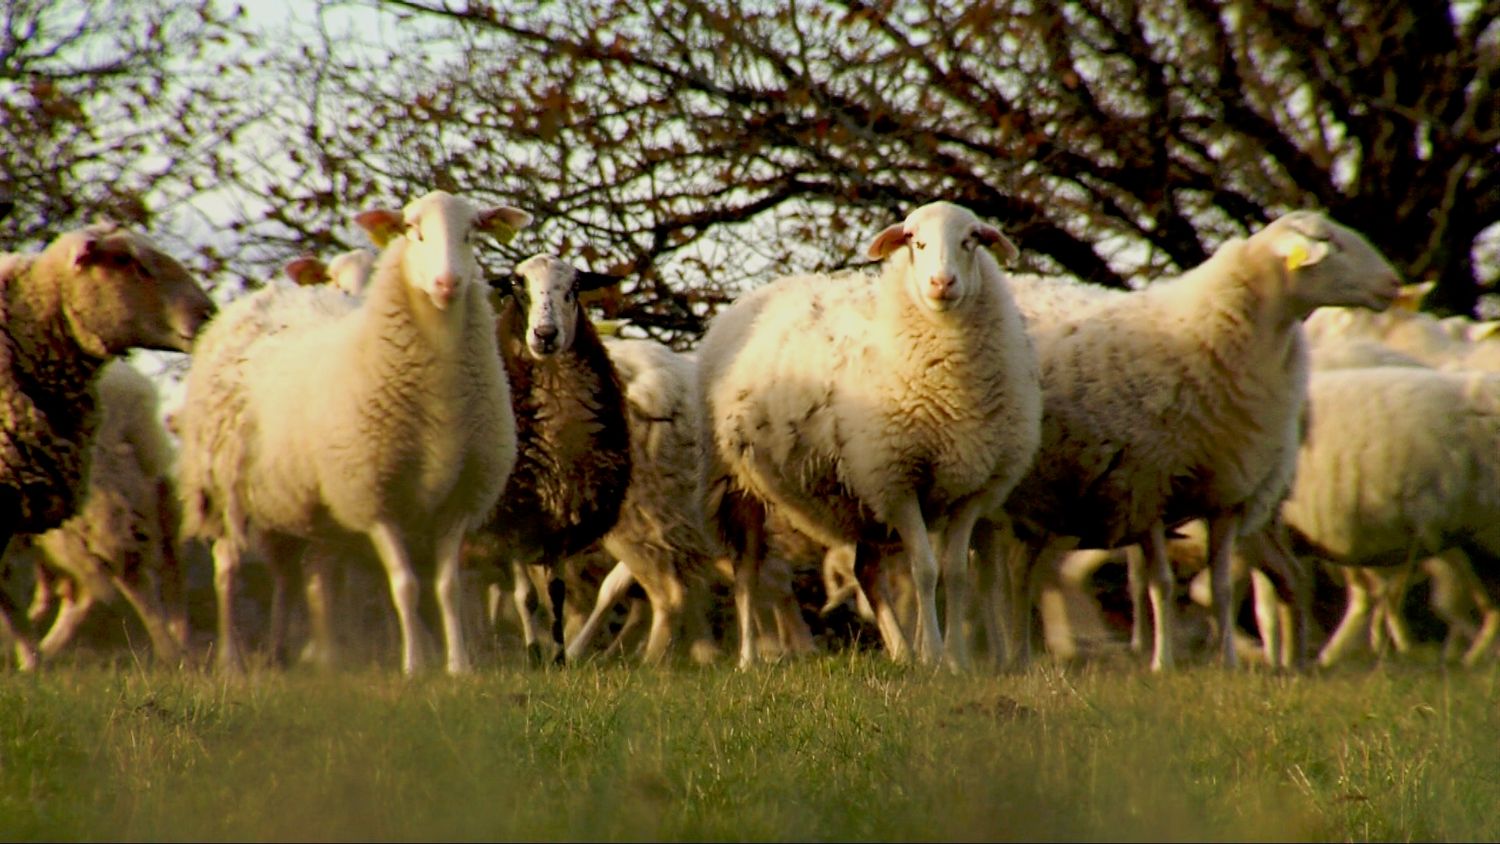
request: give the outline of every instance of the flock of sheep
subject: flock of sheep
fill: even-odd
[[[706,662],[721,650],[709,613],[716,584],[732,595],[739,664],[815,649],[791,572],[819,570],[829,605],[857,604],[891,658],[959,668],[1028,663],[1037,605],[1112,558],[1128,566],[1132,645],[1162,671],[1179,659],[1178,569],[1203,570],[1219,659],[1232,666],[1243,654],[1236,618],[1244,583],[1253,586],[1264,659],[1300,667],[1316,645],[1311,585],[1327,563],[1349,594],[1346,614],[1317,657],[1331,664],[1364,637],[1410,645],[1400,605],[1414,577],[1432,576],[1453,652],[1472,664],[1490,651],[1500,618],[1472,564],[1500,555],[1500,374],[1491,374],[1489,326],[1422,315],[1385,258],[1359,234],[1315,212],[1293,212],[1219,248],[1202,266],[1129,292],[1003,270],[1019,253],[998,228],[952,202],[932,202],[871,237],[867,252],[879,269],[783,277],[747,293],[715,317],[697,349],[686,354],[594,324],[579,296],[618,281],[540,254],[487,281],[476,257],[478,234],[507,241],[532,221],[527,211],[433,191],[398,209],[372,209],[354,217],[380,251],[289,262],[287,276],[217,310],[181,265],[139,234],[106,222],[65,234],[37,255],[0,255],[0,542],[8,571],[35,571],[30,605],[0,588],[0,624],[23,671],[57,655],[94,605],[122,595],[144,625],[157,658],[174,663],[192,654],[180,559],[194,546],[211,553],[217,613],[211,656],[223,671],[244,668],[242,564],[255,559],[272,575],[266,650],[284,651],[293,601],[306,605],[306,660],[337,663],[357,592],[381,594],[393,609],[404,673],[422,672],[435,655],[421,596],[430,589],[448,673],[473,670],[476,630],[501,618],[507,591],[529,651],[577,662],[636,583],[652,615],[641,656],[658,663],[676,648]],[[191,354],[182,402],[163,423],[154,384],[118,358],[135,347]],[[591,612],[564,624],[586,565],[598,570]],[[1054,628],[1044,641],[1062,657],[1077,646]],[[552,630],[541,633],[534,610],[551,607]]]

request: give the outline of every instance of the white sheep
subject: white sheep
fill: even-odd
[[[694,648],[697,659],[709,659],[716,648],[702,634],[702,620],[686,617],[691,599],[693,589],[704,590],[715,559],[725,552],[713,536],[703,513],[698,488],[701,478],[701,410],[695,391],[696,368],[692,358],[653,340],[605,337],[603,343],[624,385],[631,447],[631,478],[616,523],[602,539],[603,549],[620,562],[601,585],[593,613],[568,644],[567,659],[579,660],[603,621],[605,612],[619,600],[632,581],[640,583],[651,605],[652,618],[643,658],[654,663],[664,659],[674,638],[681,639],[684,623],[699,622]]]
[[[692,660],[706,663],[717,656],[718,647],[709,634],[707,620],[708,579],[715,574],[726,551],[716,539],[703,514],[698,488],[702,475],[702,414],[696,391],[696,363],[693,355],[676,352],[655,340],[608,337],[603,341],[625,386],[631,438],[632,476],[617,524],[603,539],[603,548],[619,562],[600,585],[593,612],[568,644],[568,659],[580,659],[606,616],[633,582],[641,584],[653,612],[642,658],[650,664],[663,660],[674,640],[686,639]],[[763,568],[758,595],[777,632],[776,647],[784,652],[799,653],[812,649],[812,638],[790,591],[790,578],[777,561]]]
[[[298,285],[307,286],[330,284],[350,296],[358,296],[362,294],[375,264],[376,254],[370,250],[359,248],[340,253],[326,263],[311,255],[300,256],[288,262],[284,269],[287,276]]]
[[[87,479],[91,444],[98,422],[96,382],[103,365],[133,348],[187,352],[200,326],[215,312],[213,302],[180,263],[160,250],[142,234],[105,222],[62,234],[39,253],[0,255],[0,554],[16,534],[38,534],[54,528],[75,513]],[[37,663],[35,648],[10,596],[0,588],[0,632],[14,637],[19,666],[31,670]]]
[[[523,567],[537,565],[550,570],[549,597],[553,610],[553,637],[562,658],[564,586],[559,567],[562,561],[589,548],[615,525],[631,479],[631,443],[622,381],[580,299],[580,294],[618,284],[619,278],[576,268],[552,255],[535,255],[515,266],[514,277],[499,282],[503,298],[496,326],[498,345],[509,383],[516,420],[517,461],[501,498],[477,528],[502,562],[513,569],[511,586],[529,654],[539,656],[539,646],[528,601],[532,584]]]
[[[415,674],[426,661],[413,563],[436,564],[435,584],[451,674],[470,669],[459,616],[459,550],[465,534],[494,507],[515,461],[515,419],[495,337],[495,321],[470,236],[486,232],[505,241],[532,217],[506,205],[483,207],[442,191],[433,191],[397,210],[377,209],[358,214],[355,221],[381,241],[400,231],[384,248],[362,300],[324,288],[279,288],[241,300],[211,325],[198,345],[177,420],[182,439],[178,486],[184,508],[183,534],[212,542],[219,607],[219,666],[233,669],[240,660],[232,616],[237,568],[253,537],[287,550],[361,534],[368,537],[385,568],[401,631],[403,671]]]
[[[1299,452],[1296,482],[1280,511],[1294,538],[1313,556],[1345,566],[1413,566],[1423,558],[1456,548],[1491,558],[1500,552],[1500,374],[1475,371],[1447,371],[1409,367],[1374,367],[1314,372],[1309,384],[1310,431]],[[1367,631],[1362,604],[1355,589],[1345,617],[1318,657],[1325,664],[1335,661],[1354,637]],[[1483,649],[1483,643],[1464,657],[1471,663]]]
[[[1397,294],[1397,277],[1387,260],[1359,234],[1315,212],[1288,213],[1247,238],[1229,240],[1198,268],[1127,294],[1110,296],[1079,317],[1031,327],[1041,365],[1045,407],[1041,444],[1031,468],[994,517],[1011,520],[1026,546],[1008,559],[1020,570],[1012,578],[1012,632],[1029,630],[1032,594],[1031,572],[1053,568],[1061,554],[1076,547],[1109,548],[1141,542],[1150,570],[1149,592],[1156,627],[1151,668],[1162,671],[1173,663],[1173,576],[1165,548],[1167,529],[1192,518],[1207,518],[1214,593],[1224,662],[1235,663],[1227,614],[1231,605],[1230,556],[1235,535],[1256,529],[1270,515],[1290,485],[1306,388],[1307,356],[1300,321],[1321,304],[1384,309]],[[1017,661],[1029,659],[1029,635],[1015,641]]]
[[[1017,250],[997,229],[954,203],[935,201],[873,237],[867,254],[884,262],[882,273],[788,276],[748,293],[716,316],[698,348],[700,388],[706,407],[707,513],[733,547],[742,667],[754,660],[750,611],[764,545],[765,506],[775,506],[799,529],[828,548],[855,542],[870,549],[897,542],[909,563],[920,609],[916,643],[920,660],[965,665],[968,651],[959,630],[967,595],[969,534],[990,496],[1002,498],[1031,460],[1037,441],[1041,408],[1034,354],[992,248],[1012,260]],[[950,647],[946,654],[936,606],[939,552],[943,556]],[[891,656],[906,658],[899,645]]]
[[[167,664],[177,661],[186,642],[185,617],[171,617],[163,604],[164,593],[181,591],[175,551],[175,503],[169,483],[173,450],[157,411],[158,396],[153,382],[127,363],[117,359],[106,366],[98,376],[99,424],[93,441],[89,479],[77,513],[56,528],[31,538],[31,551],[42,581],[48,583],[60,598],[52,625],[38,646],[43,659],[54,658],[69,641],[95,604],[123,596],[141,621],[157,658]],[[33,620],[40,620],[40,606],[31,611]]]

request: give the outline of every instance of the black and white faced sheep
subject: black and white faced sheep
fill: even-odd
[[[0,553],[15,534],[36,534],[52,529],[74,513],[87,478],[91,443],[98,422],[96,380],[105,363],[134,348],[186,352],[200,327],[216,310],[211,300],[182,265],[141,234],[112,223],[100,223],[60,235],[39,254],[0,255]],[[27,631],[17,631],[23,667],[35,666]],[[0,589],[0,624],[11,625],[16,605]]]
[[[1385,309],[1398,294],[1398,275],[1381,253],[1356,232],[1315,212],[1289,213],[1249,237],[1226,242],[1207,262],[1175,279],[1155,283],[1135,292],[1105,297],[1078,318],[1031,322],[1041,364],[1045,406],[1041,445],[1031,469],[1015,488],[998,517],[1013,520],[1028,549],[1013,556],[1021,570],[1011,584],[1026,584],[1032,571],[1052,566],[1060,554],[1075,547],[1108,548],[1142,542],[1150,568],[1150,598],[1157,623],[1152,668],[1171,666],[1173,576],[1165,547],[1167,529],[1193,518],[1207,519],[1215,606],[1224,662],[1233,665],[1230,559],[1234,538],[1263,524],[1287,493],[1293,475],[1306,394],[1308,359],[1301,321],[1321,305]],[[1029,659],[1030,588],[1017,587],[1011,627],[1019,661]]]
[[[548,594],[554,609],[553,640],[562,659],[562,581],[555,568],[565,559],[591,547],[615,525],[631,477],[631,450],[623,387],[619,376],[579,298],[580,293],[617,284],[618,278],[580,270],[551,255],[536,255],[516,266],[514,277],[499,283],[503,297],[495,327],[499,349],[509,381],[517,425],[515,466],[502,497],[480,527],[498,549],[499,563],[514,568],[512,586],[529,653],[539,657],[539,647],[528,603],[531,582],[521,567],[539,564],[551,570]]]
[[[753,591],[764,549],[765,508],[774,505],[800,530],[829,548],[858,542],[879,560],[881,546],[898,547],[909,564],[918,601],[917,650],[922,662],[966,664],[968,651],[958,630],[967,598],[969,531],[990,498],[1003,498],[1031,461],[1038,437],[1041,406],[1035,357],[993,249],[1012,259],[1016,248],[993,226],[953,203],[936,201],[874,236],[867,253],[885,261],[881,274],[791,275],[744,295],[715,318],[699,348],[699,382],[706,414],[706,511],[733,548],[743,667],[754,660],[751,621]],[[938,555],[942,555],[951,649],[946,651],[937,613]]]
[[[460,621],[459,552],[463,538],[494,506],[515,462],[515,420],[495,338],[494,314],[474,251],[476,232],[508,239],[532,217],[510,206],[483,207],[440,190],[408,203],[402,210],[376,209],[355,216],[385,246],[362,299],[329,288],[269,287],[232,304],[200,339],[177,420],[182,439],[178,484],[184,510],[183,535],[212,542],[219,607],[219,665],[235,669],[240,661],[232,614],[239,559],[255,539],[293,554],[310,543],[328,546],[358,535],[368,537],[385,569],[401,632],[403,670],[409,675],[426,667],[425,630],[418,616],[419,583],[413,566],[435,565],[435,590],[442,617],[449,673],[466,673],[470,665]],[[327,556],[311,553],[303,562],[322,562]]]

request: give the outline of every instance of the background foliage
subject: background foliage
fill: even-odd
[[[690,344],[718,304],[776,273],[859,263],[868,234],[931,198],[949,197],[999,222],[1023,248],[1025,266],[1119,286],[1197,264],[1219,244],[1294,208],[1319,207],[1377,241],[1410,280],[1437,280],[1430,308],[1473,315],[1500,273],[1500,0],[1394,3],[1377,0],[1014,0],[881,2],[676,0],[666,5],[596,0],[319,0],[295,5],[296,23],[246,15],[211,0],[177,3],[10,0],[0,47],[0,191],[15,196],[20,212],[1,226],[7,243],[35,243],[100,211],[171,228],[195,249],[211,282],[228,286],[262,284],[289,257],[365,245],[347,221],[352,212],[440,186],[536,211],[541,224],[493,259],[494,269],[543,249],[629,280],[601,307],[659,337]]]

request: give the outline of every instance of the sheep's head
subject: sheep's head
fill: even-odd
[[[570,348],[579,331],[578,323],[583,311],[577,300],[581,293],[619,284],[620,278],[577,268],[553,256],[543,254],[530,257],[515,268],[514,277],[494,282],[502,293],[514,296],[526,315],[525,343],[534,356],[543,357],[561,352]]]
[[[508,242],[518,230],[532,222],[531,214],[505,205],[482,208],[463,198],[438,190],[410,202],[398,213],[385,208],[365,211],[355,217],[355,222],[365,229],[376,243],[383,246],[400,234],[406,242],[402,266],[408,283],[427,294],[435,307],[444,311],[460,292],[480,280],[480,268],[474,251],[473,238],[480,233],[489,234],[501,242]]]
[[[1314,211],[1295,211],[1280,217],[1249,238],[1246,243],[1251,250],[1261,249],[1278,268],[1267,274],[1282,283],[1295,316],[1304,317],[1320,306],[1351,306],[1383,311],[1396,302],[1401,291],[1398,274],[1383,254],[1358,233]]]
[[[63,307],[75,339],[92,354],[103,359],[136,348],[189,352],[198,330],[215,312],[216,306],[183,265],[159,249],[143,235],[126,229],[107,221],[60,236],[48,249],[42,259],[56,262],[64,282]]]
[[[356,296],[362,293],[374,266],[376,254],[366,249],[354,249],[339,254],[329,261],[326,268],[327,279],[347,295]]]
[[[326,264],[314,256],[304,255],[289,261],[284,268],[285,274],[298,286],[316,286],[330,283],[346,294],[356,296],[362,292],[374,267],[375,255],[368,249],[355,249],[338,254]]]
[[[974,294],[982,278],[977,262],[990,259],[982,254],[985,249],[992,250],[1003,265],[1012,262],[1018,255],[1016,248],[997,228],[984,222],[963,207],[948,202],[938,201],[921,207],[912,212],[903,223],[893,225],[878,233],[867,248],[870,258],[883,259],[905,248],[909,252],[906,273],[908,292],[917,302],[933,312],[944,312],[960,305]]]

